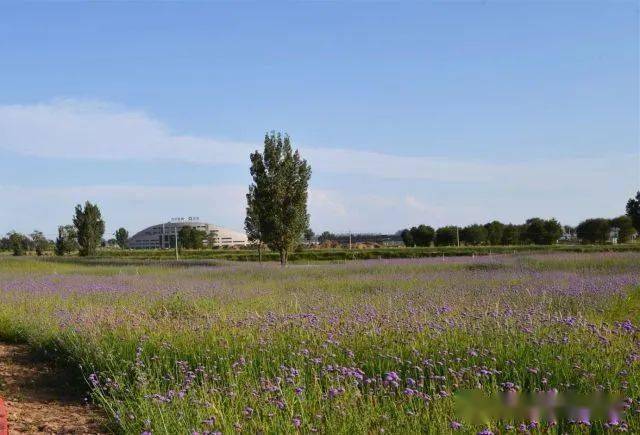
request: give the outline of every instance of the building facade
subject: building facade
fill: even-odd
[[[244,246],[248,244],[248,240],[246,234],[203,222],[193,216],[189,218],[175,218],[168,222],[151,226],[137,233],[128,239],[127,246],[133,249],[167,249],[175,247],[175,238],[180,229],[186,226],[194,228],[203,231],[207,234],[204,241],[205,247]]]

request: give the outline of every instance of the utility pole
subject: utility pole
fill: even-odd
[[[176,260],[179,260],[178,245],[178,238],[177,225],[174,225],[174,232],[175,246],[175,250]]]
[[[459,248],[460,244],[459,232],[459,228],[457,225],[456,227],[456,231],[457,245]]]
[[[349,250],[353,249],[352,248],[352,237],[350,229],[349,231]]]

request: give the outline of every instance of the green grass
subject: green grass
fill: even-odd
[[[341,262],[352,260],[369,260],[411,258],[506,255],[534,253],[583,253],[606,252],[640,252],[640,243],[628,243],[630,244],[570,245],[565,244],[549,245],[484,246],[469,246],[413,247],[385,247],[362,249],[332,248],[324,249],[300,249],[290,254],[289,260],[294,263]],[[169,265],[179,263],[175,259],[175,251],[168,249],[163,250],[155,249],[122,250],[116,249],[100,249],[96,257],[80,258],[76,255],[57,257],[49,255],[43,258],[52,261],[96,265],[105,264],[118,265],[135,264],[144,265],[150,261],[163,260]],[[259,258],[256,250],[248,249],[220,249],[181,250],[179,257],[181,261],[188,260],[195,264],[206,265],[215,265],[217,261],[257,262]],[[266,251],[263,255],[263,260],[269,262],[279,261],[279,253]],[[10,255],[6,252],[0,252],[0,255]],[[35,256],[34,252],[28,255]]]
[[[332,248],[328,249],[302,249],[290,254],[290,261],[297,262],[334,261],[376,259],[412,258],[451,256],[475,256],[523,253],[541,253],[564,252],[584,253],[593,252],[640,252],[640,243],[635,243],[612,245],[528,245],[506,246],[465,246],[457,247],[453,246],[433,247],[386,247],[363,249]],[[185,259],[247,261],[258,261],[258,255],[255,250],[245,249],[204,249],[200,250],[183,250],[180,254],[180,258]],[[168,260],[175,259],[175,252],[171,250],[123,250],[110,249],[98,251],[98,258],[119,259],[123,258],[145,260],[163,259]],[[268,251],[262,254],[265,261],[279,261],[278,253]]]
[[[562,393],[577,392],[591,394],[600,389],[636,400],[640,397],[637,335],[619,322],[628,321],[637,328],[640,318],[640,254],[632,253],[555,253],[487,258],[402,260],[340,264],[294,265],[286,269],[253,263],[187,262],[184,268],[164,261],[84,262],[0,258],[0,339],[24,342],[70,364],[81,366],[86,380],[95,373],[100,384],[91,390],[94,399],[106,412],[116,433],[189,433],[196,431],[287,433],[319,431],[325,433],[447,433],[452,420],[461,420],[465,434],[487,428],[504,433],[506,423],[517,425],[521,420],[492,417],[478,423],[455,414],[455,395],[470,389],[489,395],[500,393],[510,381],[523,393],[556,388]],[[549,433],[605,433],[604,420],[593,418],[590,430],[561,419],[556,427],[543,426]],[[630,433],[640,431],[640,417],[634,408],[623,417]],[[398,387],[384,380],[391,371],[399,375]]]

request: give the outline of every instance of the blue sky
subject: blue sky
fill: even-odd
[[[182,3],[3,3],[0,7],[0,217],[0,231],[41,229],[53,236],[57,225],[70,222],[73,205],[87,199],[100,203],[110,232],[123,225],[131,231],[180,215],[193,215],[237,229],[242,229],[245,190],[249,182],[247,152],[260,146],[265,130],[287,130],[314,169],[309,203],[314,230],[390,232],[412,224],[467,224],[495,219],[518,222],[532,216],[555,217],[570,225],[588,217],[621,215],[626,200],[640,186],[638,3],[508,3]]]

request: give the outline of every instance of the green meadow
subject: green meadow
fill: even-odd
[[[0,257],[0,339],[28,344],[36,351],[78,369],[78,380],[109,419],[108,430],[118,433],[403,433],[517,433],[599,433],[640,430],[640,252],[558,253],[367,260],[342,263],[297,263],[283,269],[271,263],[211,261],[181,264],[146,261],[100,262],[54,261],[31,258]],[[563,398],[549,406],[536,400],[541,397]],[[476,398],[465,410],[464,397]],[[516,408],[506,397],[521,403]]]

